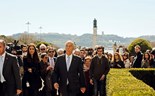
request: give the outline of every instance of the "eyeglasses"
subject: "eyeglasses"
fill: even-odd
[[[49,53],[53,53],[55,51],[48,51]]]

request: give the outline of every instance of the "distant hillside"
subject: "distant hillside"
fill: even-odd
[[[155,42],[155,35],[148,35],[144,36],[140,36],[139,38],[142,38],[150,41],[151,42]]]
[[[64,43],[68,40],[73,40],[77,46],[81,46],[90,47],[92,46],[92,34],[84,34],[80,36],[68,34],[64,34],[52,33],[42,33],[40,34],[36,33],[32,33],[29,35],[33,35],[37,38],[41,38],[40,39],[45,41],[48,42],[52,43],[58,46],[63,48],[64,47]],[[127,45],[131,43],[135,38],[125,38],[115,35],[98,35],[97,38],[97,43],[98,45],[102,45],[106,47],[112,47],[112,46],[114,43],[115,42],[119,45]],[[138,38],[143,38],[152,42],[155,41],[155,36],[142,36]],[[23,33],[20,33],[12,35],[14,37],[12,38],[18,39],[18,37]]]

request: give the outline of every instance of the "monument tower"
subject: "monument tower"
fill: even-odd
[[[97,21],[94,17],[93,24],[93,36],[92,47],[95,48],[97,40]]]

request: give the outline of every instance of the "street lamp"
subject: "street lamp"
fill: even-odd
[[[26,23],[27,27],[27,35],[28,37],[27,38],[28,43],[30,39],[29,34],[29,26],[31,23],[29,21]]]
[[[27,31],[29,34],[29,26],[31,23],[29,21],[26,23],[27,27]]]

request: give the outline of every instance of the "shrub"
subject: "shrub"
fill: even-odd
[[[150,42],[144,39],[138,38],[136,39],[130,44],[129,45],[128,47],[129,53],[134,54],[134,48],[137,44],[138,45],[141,47],[141,51],[144,53],[147,49],[151,50],[152,48]]]
[[[151,87],[146,84],[140,80],[137,79],[128,71],[133,70],[138,70],[136,69],[111,69],[107,77],[106,85],[107,83],[106,88],[107,96],[155,96],[155,90]],[[154,70],[155,72],[155,69],[143,69],[146,70]],[[143,70],[142,68],[141,70]]]

